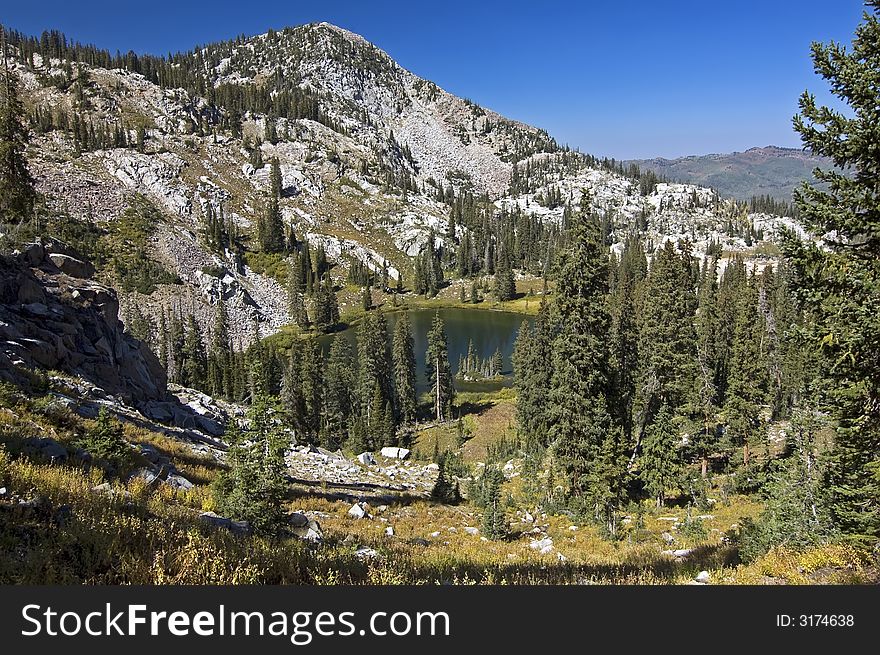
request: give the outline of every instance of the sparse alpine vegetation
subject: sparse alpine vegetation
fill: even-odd
[[[560,147],[545,131],[510,120],[416,77],[362,37],[322,22],[219,43],[169,57],[114,55],[50,31],[38,38],[3,30],[0,110],[0,583],[299,583],[310,584],[861,583],[878,581],[878,315],[876,177],[871,136],[880,28],[875,9],[857,30],[854,55],[833,46],[814,46],[814,63],[856,117],[844,120],[804,95],[795,124],[807,147],[839,166],[795,193],[795,206],[766,195],[747,202],[725,198],[712,188],[668,181],[652,171]],[[496,326],[459,344],[457,322],[475,312]],[[502,333],[498,311],[522,314],[519,334]],[[420,328],[415,309],[431,318]]]

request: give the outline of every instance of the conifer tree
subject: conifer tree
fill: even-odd
[[[110,412],[106,407],[102,406],[94,423],[78,441],[78,445],[91,454],[94,459],[105,463],[115,469],[123,467],[131,462],[132,456],[131,448],[124,438],[123,425]]]
[[[207,364],[202,334],[194,315],[190,314],[188,318],[184,346],[184,384],[197,389],[206,389]]]
[[[760,348],[764,327],[757,310],[757,294],[752,285],[748,284],[742,289],[737,307],[738,311],[734,327],[734,339],[729,361],[729,369],[727,383],[727,395],[724,411],[728,425],[728,435],[733,444],[742,448],[743,464],[749,464],[751,445],[759,433],[761,421],[760,414],[765,395],[766,364]]]
[[[224,301],[221,299],[217,305],[213,330],[211,352],[209,360],[211,373],[210,380],[211,393],[231,398],[233,393],[232,384],[232,377],[231,346],[228,325],[228,317]]]
[[[438,477],[431,491],[431,499],[442,504],[455,505],[461,501],[461,496],[459,484],[450,480],[451,476],[447,471],[447,464],[448,458],[445,452],[440,458],[438,465]]]
[[[30,219],[36,196],[33,179],[28,168],[26,157],[29,133],[24,123],[24,109],[19,96],[18,82],[9,67],[7,59],[5,31],[0,26],[0,47],[2,47],[3,69],[3,78],[0,82],[0,158],[0,222],[17,223]]]
[[[825,239],[827,252],[789,237],[783,248],[797,271],[796,286],[799,299],[809,308],[815,321],[809,329],[810,344],[821,351],[823,376],[827,380],[822,401],[837,423],[827,482],[832,492],[831,516],[849,539],[867,541],[880,539],[880,375],[880,267],[880,171],[876,151],[880,136],[878,76],[880,72],[880,1],[868,0],[862,23],[857,28],[851,50],[837,44],[812,44],[812,55],[815,71],[830,83],[832,93],[850,108],[848,112],[817,105],[814,96],[806,91],[800,99],[800,114],[794,118],[794,128],[800,133],[804,146],[818,155],[829,157],[837,168],[813,172],[821,186],[806,183],[795,192],[795,202],[805,222],[818,234],[835,235]]]
[[[616,457],[606,462],[607,455],[618,450],[605,442],[618,443],[622,437],[619,427],[614,425],[609,410],[610,383],[608,369],[609,357],[607,337],[610,325],[608,310],[608,255],[599,233],[599,220],[591,212],[588,198],[585,193],[580,211],[572,220],[569,249],[561,255],[558,270],[558,283],[552,309],[556,333],[552,347],[552,374],[549,397],[548,432],[567,483],[569,499],[587,511],[596,519],[613,525],[625,471],[619,469]],[[602,485],[597,484],[599,468],[604,463],[610,465],[606,468]]]
[[[482,500],[484,505],[482,527],[483,536],[491,540],[502,540],[508,535],[509,530],[501,498],[501,488],[504,478],[500,470],[495,466],[487,466],[483,474],[483,495]]]
[[[309,320],[305,305],[301,270],[297,261],[291,261],[288,265],[288,309],[292,321],[301,329],[308,329],[309,325]]]
[[[668,490],[674,487],[679,483],[681,472],[681,464],[678,447],[678,438],[676,425],[672,411],[664,404],[659,408],[653,421],[647,428],[639,461],[640,475],[646,490],[656,501],[657,507],[662,507]]]
[[[313,317],[312,321],[317,329],[323,331],[329,331],[339,322],[339,311],[337,299],[328,273],[323,282],[319,282],[313,301]]]
[[[287,423],[293,430],[298,440],[307,440],[306,429],[304,425],[305,409],[305,401],[301,373],[301,344],[298,339],[294,339],[288,352],[287,364],[284,373],[280,398],[282,407]]]
[[[326,421],[322,442],[329,449],[337,448],[347,441],[348,436],[347,431],[355,400],[354,395],[356,380],[353,369],[354,355],[349,341],[344,335],[337,335],[333,339],[328,356],[325,374],[326,389],[324,402]]]
[[[246,430],[240,432],[235,420],[231,421],[225,437],[230,446],[228,456],[229,470],[221,474],[214,486],[214,493],[219,511],[235,519],[246,521],[257,534],[276,535],[282,531],[284,514],[283,503],[286,492],[284,452],[286,442],[274,419],[275,413],[267,396],[261,394],[255,397],[247,414],[248,425]]]
[[[318,339],[310,338],[302,344],[300,367],[301,396],[303,401],[301,423],[305,438],[312,443],[317,443],[321,429],[324,391],[323,366],[323,359]]]
[[[385,404],[392,400],[392,375],[387,336],[387,322],[383,314],[376,312],[370,312],[363,319],[357,330],[357,339],[359,368],[357,385],[361,408],[361,413],[365,420],[365,426],[372,427],[379,425],[384,418]]]
[[[394,377],[395,404],[400,421],[404,423],[410,423],[415,420],[417,407],[416,386],[416,364],[414,350],[414,342],[408,312],[404,312],[395,325],[392,342],[392,357]]]
[[[495,276],[495,288],[496,298],[500,301],[510,301],[516,296],[515,281],[508,254],[506,249],[502,249],[499,264]]]
[[[717,257],[712,257],[705,260],[701,271],[695,329],[697,342],[697,368],[693,398],[694,407],[692,413],[696,418],[696,430],[691,439],[692,446],[701,461],[701,474],[704,479],[708,476],[708,457],[717,446],[715,435],[718,393],[716,384],[718,364],[717,357],[717,341],[719,332],[717,298]]]
[[[638,346],[637,295],[646,273],[647,265],[641,243],[637,237],[627,239],[616,273],[616,278],[612,293],[612,309],[610,361],[611,365],[615,415],[628,441],[632,435],[632,415],[638,372]]]
[[[694,314],[696,299],[691,283],[689,258],[676,252],[671,242],[667,241],[656,253],[646,279],[639,337],[640,369],[636,403],[638,422],[635,426],[640,442],[662,406],[666,406],[675,416],[681,416],[691,403],[696,373],[696,337],[694,329]]]
[[[452,405],[455,394],[451,369],[448,358],[448,343],[444,325],[437,311],[433,320],[431,328],[427,336],[428,343],[426,354],[426,375],[430,385],[432,401],[432,412],[438,422],[442,422],[451,418]]]

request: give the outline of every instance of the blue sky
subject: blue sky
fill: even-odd
[[[512,118],[543,127],[560,141],[597,155],[631,158],[726,152],[764,145],[800,146],[790,122],[800,93],[807,88],[828,102],[825,83],[813,74],[808,52],[811,40],[850,42],[864,7],[860,0],[627,1],[599,2],[489,2],[449,0],[441,2],[401,2],[365,1],[305,2],[282,0],[194,3],[153,0],[146,2],[43,0],[36,2],[4,2],[0,22],[30,34],[56,27],[75,39],[113,49],[157,53],[190,49],[194,45],[323,19],[363,35],[416,74]]]

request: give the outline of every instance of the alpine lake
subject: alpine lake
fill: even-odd
[[[513,312],[455,307],[436,309],[413,309],[387,313],[389,346],[396,324],[406,312],[409,316],[414,342],[417,373],[417,389],[420,393],[428,389],[425,367],[425,355],[427,347],[427,336],[436,312],[443,321],[449,348],[449,360],[455,380],[455,386],[458,391],[487,392],[495,391],[512,385],[512,365],[511,358],[516,337],[524,321],[531,327],[535,317]],[[473,342],[475,353],[482,359],[491,357],[496,351],[500,351],[503,363],[501,376],[476,380],[464,380],[459,377],[459,360],[466,355],[469,342]],[[356,350],[357,328],[353,326],[337,333],[320,337],[319,340],[326,355],[333,338],[340,335],[348,340]]]

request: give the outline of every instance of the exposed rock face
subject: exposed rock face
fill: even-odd
[[[66,372],[82,378],[131,404],[164,399],[166,395],[166,375],[157,358],[145,345],[124,332],[122,323],[118,319],[119,307],[116,291],[86,278],[92,271],[91,265],[74,258],[57,243],[33,243],[11,257],[0,257],[0,378],[16,382],[21,376],[21,367],[35,367]]]

